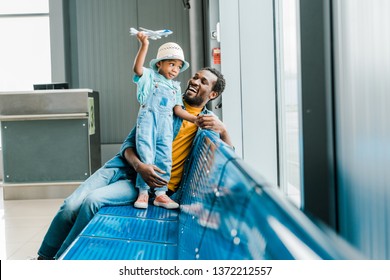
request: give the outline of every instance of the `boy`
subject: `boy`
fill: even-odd
[[[173,121],[172,116],[173,112],[182,119],[195,123],[197,118],[182,109],[182,100],[180,83],[172,80],[189,67],[189,63],[185,61],[183,51],[179,45],[175,43],[167,43],[160,46],[156,58],[151,60],[149,69],[144,67],[145,58],[148,50],[149,42],[148,37],[144,32],[140,32],[136,35],[140,43],[140,47],[134,62],[133,68],[135,75],[133,80],[137,85],[137,98],[140,103],[140,108],[137,121],[136,148],[141,161],[146,164],[153,164],[163,171],[162,177],[168,182],[171,174],[172,159]],[[168,209],[175,209],[179,207],[178,203],[172,200],[166,193],[168,189],[166,185],[159,188],[155,188],[155,198],[153,204]],[[139,174],[136,180],[136,186],[139,190],[138,197],[133,207],[145,209],[148,207],[149,193],[149,187]]]

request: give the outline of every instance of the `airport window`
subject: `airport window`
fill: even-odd
[[[300,165],[299,134],[299,108],[298,104],[299,88],[299,74],[298,39],[299,33],[297,16],[299,0],[277,0],[276,11],[277,48],[278,74],[278,106],[279,153],[280,187],[293,202],[299,207],[301,203],[300,195],[301,191]]]
[[[0,91],[10,91],[33,90],[33,84],[42,83],[47,83],[51,81],[51,64],[50,41],[49,14],[49,7],[48,0],[4,0],[0,2],[0,35],[2,39],[0,46],[0,59],[1,63],[0,68]]]
[[[48,13],[49,9],[49,0],[32,0],[34,1],[28,0],[1,0],[0,3],[0,14],[4,15],[8,15],[13,14],[11,15],[22,14],[29,14]]]

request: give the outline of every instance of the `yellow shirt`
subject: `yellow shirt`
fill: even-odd
[[[181,180],[185,162],[190,152],[192,143],[196,134],[198,127],[194,124],[185,120],[184,119],[182,125],[177,135],[173,141],[172,146],[172,164],[171,177],[168,186],[169,190],[175,191],[179,186]],[[185,104],[186,110],[191,114],[197,116],[202,110],[202,108],[195,108]]]

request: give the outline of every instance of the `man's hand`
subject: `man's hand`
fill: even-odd
[[[233,147],[232,143],[231,142],[230,137],[226,128],[226,127],[223,122],[218,119],[215,115],[198,115],[196,123],[200,128],[205,129],[209,129],[214,131],[220,134],[221,140],[222,140],[227,144],[232,147]]]
[[[169,183],[165,180],[159,176],[156,172],[158,172],[162,174],[166,173],[165,172],[157,167],[157,166],[149,164],[145,164],[140,162],[136,168],[136,172],[139,173],[146,183],[152,188],[157,188],[165,186]]]
[[[208,129],[213,130],[216,132],[220,133],[220,134],[226,131],[225,125],[214,115],[200,115],[198,116],[197,117],[197,125],[202,128],[204,129]]]
[[[138,157],[138,156],[135,151],[134,148],[127,148],[124,152],[124,156],[129,164],[133,167],[136,172],[139,173],[144,180],[151,188],[167,186],[168,182],[159,176],[156,172],[158,172],[162,174],[166,173],[165,172],[154,165],[142,163]]]

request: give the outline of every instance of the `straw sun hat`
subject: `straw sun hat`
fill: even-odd
[[[163,60],[172,59],[178,59],[182,61],[183,65],[180,71],[181,72],[185,71],[189,66],[189,64],[184,58],[184,54],[182,48],[177,44],[172,42],[168,42],[160,46],[158,50],[157,56],[156,58],[151,60],[150,63],[150,67],[156,71],[158,71],[157,63]]]

